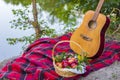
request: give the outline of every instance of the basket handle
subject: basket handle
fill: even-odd
[[[62,40],[64,41],[60,41],[56,43],[53,47],[52,52],[52,57],[54,61],[54,51],[57,45],[64,42],[71,42],[78,46],[82,51],[82,52],[86,52],[83,50],[85,49],[81,49],[83,48],[77,43],[76,42],[67,40]],[[84,54],[82,53],[82,55],[80,56],[84,57]]]

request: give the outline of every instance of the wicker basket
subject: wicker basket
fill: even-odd
[[[63,68],[58,67],[55,63],[54,52],[55,49],[58,44],[66,42],[71,42],[75,44],[83,51],[84,51],[81,47],[80,45],[73,41],[63,40],[65,41],[60,41],[54,45],[52,52],[53,65],[57,74],[61,75],[59,76],[68,77],[72,77],[77,75],[79,75],[70,71],[66,70]],[[84,55],[81,56],[84,57]],[[82,72],[81,74],[83,74]]]

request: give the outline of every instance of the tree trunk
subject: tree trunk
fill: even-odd
[[[32,5],[33,13],[33,17],[34,19],[33,24],[32,24],[35,30],[36,38],[37,39],[41,36],[40,32],[41,32],[40,26],[38,22],[38,14],[36,6],[36,0],[32,0]]]

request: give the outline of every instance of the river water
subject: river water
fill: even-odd
[[[11,29],[10,26],[11,24],[9,23],[13,18],[14,17],[12,13],[12,9],[15,9],[24,8],[20,5],[16,6],[10,5],[12,4],[7,4],[4,2],[2,1],[4,0],[0,0],[0,61],[4,60],[5,59],[11,58],[11,57],[20,55],[21,52],[22,54],[22,50],[21,48],[23,44],[21,43],[19,43],[13,46],[14,45],[9,45],[7,41],[6,42],[6,38],[17,37],[21,37],[25,35],[29,35],[35,32],[31,29],[26,31],[22,31],[17,29]]]
[[[17,38],[29,35],[34,33],[34,30],[32,29],[28,29],[30,30],[23,31],[16,29],[12,29],[10,28],[11,24],[9,23],[12,19],[13,21],[14,15],[12,13],[12,9],[20,9],[24,8],[20,5],[15,6],[10,4],[6,4],[3,0],[0,0],[0,62],[4,60],[5,59],[6,59],[16,56],[21,55],[23,51],[22,48],[23,44],[21,43],[19,43],[15,45],[9,45],[7,41],[5,40],[8,38],[19,37]],[[61,23],[56,23],[53,25],[49,24],[49,23],[48,21],[48,25],[51,26],[56,29],[57,29],[57,32],[61,32],[62,30],[63,25],[59,24]],[[44,16],[43,19],[46,19],[47,22],[47,13],[45,12],[43,12]],[[79,23],[75,25],[78,26],[81,21],[81,19],[79,19],[78,22]],[[58,27],[56,28],[56,26],[59,26],[59,29]]]

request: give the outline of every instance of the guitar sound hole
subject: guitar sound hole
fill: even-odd
[[[90,22],[89,20],[88,26],[90,29],[94,29],[98,26],[97,25],[96,21],[91,20]]]

